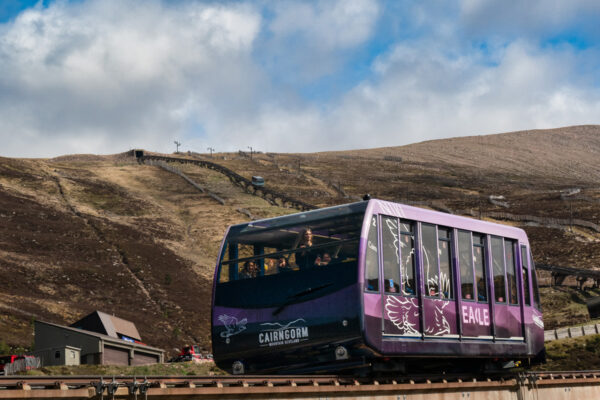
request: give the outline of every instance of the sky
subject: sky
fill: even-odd
[[[1,0],[0,5],[0,157],[52,157],[65,154],[110,154],[138,148],[162,152],[175,152],[174,140],[181,143],[180,150],[206,153],[208,146],[218,151],[256,150],[271,152],[309,152],[403,145],[433,139],[600,123],[600,2],[596,0],[463,0],[459,1],[357,0],[199,1],[185,0]]]

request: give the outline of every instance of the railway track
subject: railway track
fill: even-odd
[[[600,371],[573,371],[569,372],[529,372],[482,376],[438,375],[426,375],[404,376],[379,380],[337,376],[159,376],[150,377],[50,376],[35,377],[27,376],[0,377],[0,399],[97,399],[101,400],[151,398],[163,400],[178,399],[236,399],[240,398],[259,399],[327,399],[331,398],[344,399],[360,398],[405,400],[418,399],[455,399],[468,400],[487,399],[543,400],[564,399],[591,399],[600,398]]]

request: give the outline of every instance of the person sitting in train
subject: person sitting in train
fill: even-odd
[[[317,258],[317,254],[309,248],[313,246],[313,234],[311,228],[306,228],[303,232],[299,243],[297,247],[304,250],[297,252],[295,257],[296,263],[300,268],[304,268],[315,265],[315,262]]]
[[[284,257],[280,257],[278,261],[278,272],[280,273],[285,272],[289,272],[293,270],[291,266],[289,265],[288,260]]]
[[[327,252],[323,253],[323,256],[317,256],[317,259],[316,257],[314,266],[325,266],[329,264],[332,260],[331,255]]]
[[[399,285],[394,283],[394,280],[392,279],[385,279],[384,282],[385,292],[390,293],[397,293],[399,290]]]
[[[254,278],[258,276],[259,269],[255,261],[254,260],[250,260],[245,262],[239,274],[239,278],[242,279]]]

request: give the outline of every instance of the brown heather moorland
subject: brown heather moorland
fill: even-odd
[[[252,219],[276,216],[297,211],[267,201],[234,185],[223,174],[193,165],[173,164],[200,185],[225,200],[225,206],[197,190],[182,178],[156,166],[139,164],[127,153],[109,156],[71,155],[50,159],[0,159],[0,340],[14,347],[30,347],[34,341],[32,320],[68,324],[97,308],[135,322],[145,342],[173,353],[183,344],[194,342],[210,349],[210,298],[215,261],[226,226]],[[379,198],[517,225],[528,231],[536,262],[593,269],[600,268],[600,232],[568,222],[579,220],[600,224],[600,126],[578,126],[547,130],[528,131],[430,141],[400,147],[303,154],[261,153],[255,154],[223,153],[200,157],[218,163],[249,179],[254,175],[264,176],[268,187],[311,204],[325,206],[357,201],[366,193]],[[596,291],[578,292],[571,288],[541,288],[547,328],[584,322],[589,319],[583,302]],[[530,216],[563,219],[561,224],[547,224],[516,217]],[[176,157],[194,158],[198,155],[181,154]]]

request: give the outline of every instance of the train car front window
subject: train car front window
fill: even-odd
[[[358,248],[358,242],[362,221],[362,214],[353,214],[336,218],[330,218],[305,224],[297,224],[270,229],[264,226],[236,235],[230,235],[227,239],[227,249],[221,263],[219,282],[223,283],[236,280],[257,278],[267,276],[298,271],[309,268],[325,268],[332,265],[356,260]]]

